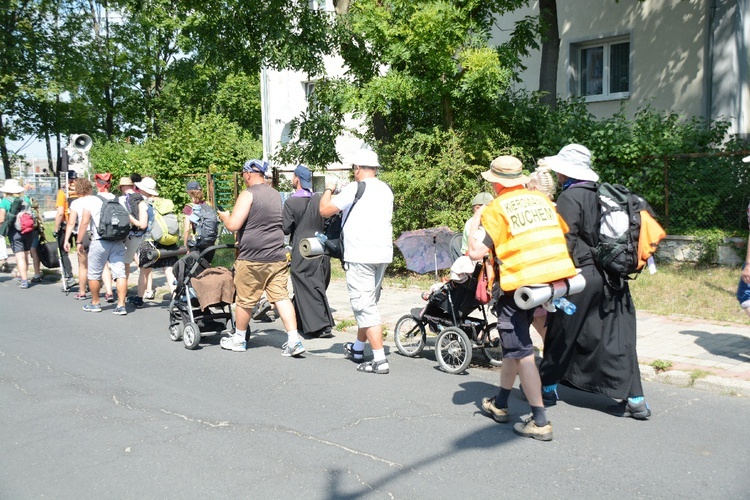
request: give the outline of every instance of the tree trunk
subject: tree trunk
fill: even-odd
[[[545,28],[542,37],[542,43],[541,62],[539,84],[539,89],[543,94],[539,101],[553,110],[556,108],[557,90],[557,75],[559,58],[560,42],[558,23],[558,16],[556,0],[540,0],[540,15]]]
[[[0,155],[2,159],[5,178],[8,179],[12,178],[11,174],[11,170],[10,159],[7,147],[6,140],[6,132],[4,124],[2,115],[0,113]]]
[[[347,14],[349,9],[350,1],[348,0],[335,0],[333,1],[334,5],[336,14],[340,15]]]

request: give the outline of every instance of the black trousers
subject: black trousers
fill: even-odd
[[[60,260],[63,273],[63,279],[68,279],[73,277],[71,261],[68,254],[64,249],[66,226],[64,222],[59,228],[56,239],[60,255]],[[76,248],[75,241],[75,235],[71,235],[70,242],[71,248]]]

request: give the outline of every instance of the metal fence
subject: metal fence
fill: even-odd
[[[750,200],[750,164],[741,162],[742,157],[749,155],[750,151],[727,153],[695,153],[646,158],[641,172],[631,174],[630,181],[622,180],[624,184],[647,199],[654,209],[659,220],[669,234],[687,234],[702,229],[719,229],[732,232],[748,230],[747,211]]]

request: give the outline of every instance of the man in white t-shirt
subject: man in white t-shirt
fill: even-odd
[[[358,363],[358,371],[368,373],[389,374],[389,367],[383,347],[382,323],[377,304],[379,300],[384,273],[393,256],[392,216],[393,212],[393,194],[389,186],[376,178],[377,170],[380,166],[377,154],[370,150],[359,150],[351,160],[355,180],[334,197],[335,184],[328,184],[320,201],[320,214],[324,217],[329,217],[341,211],[345,222],[343,231],[346,278],[349,297],[358,327],[357,341],[344,344],[345,355]],[[364,362],[364,346],[369,340],[373,353],[373,360]],[[352,209],[359,182],[365,182],[365,191]]]

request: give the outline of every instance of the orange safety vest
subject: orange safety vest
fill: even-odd
[[[542,194],[519,186],[507,189],[490,203],[482,213],[481,224],[494,243],[494,252],[500,263],[500,287],[507,292],[523,286],[548,283],[561,279],[576,276],[576,270],[568,252],[564,234],[568,229],[567,225],[557,212],[553,204]]]

